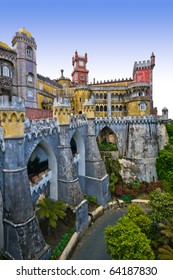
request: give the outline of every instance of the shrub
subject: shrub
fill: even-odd
[[[148,234],[150,230],[151,225],[151,221],[150,219],[140,206],[135,204],[132,204],[128,206],[128,209],[126,214],[129,219],[130,219],[140,228],[143,233]]]
[[[119,198],[121,199],[125,202],[130,203],[133,198],[132,197],[130,194],[124,194]]]
[[[53,250],[50,258],[51,260],[55,260],[59,258],[69,241],[71,237],[75,231],[74,228],[69,228],[69,229],[66,233],[65,232],[62,236],[60,240]]]
[[[149,194],[149,206],[151,210],[150,212],[150,216],[153,222],[158,224],[158,223],[162,222],[166,219],[172,216],[173,216],[173,198],[171,194],[169,193],[157,190],[156,190]]]
[[[112,226],[108,226],[105,230],[104,235],[105,233],[105,239],[108,250],[108,251],[111,255],[112,259],[117,260],[150,260],[154,259],[154,254],[152,250],[150,245],[150,241],[146,236],[134,222],[130,220],[130,218],[126,216],[122,217],[124,218],[120,218],[116,225]]]

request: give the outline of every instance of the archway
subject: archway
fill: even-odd
[[[100,150],[105,151],[103,150],[112,151],[117,151],[118,149],[118,140],[116,135],[113,131],[113,130],[106,126],[99,132],[99,133],[96,140],[97,140],[98,145]]]
[[[54,201],[58,200],[58,190],[57,165],[57,161],[54,153],[51,146],[45,141],[43,140],[42,139],[32,152],[29,159],[27,167],[28,167],[28,174],[30,182],[31,190],[31,194],[34,190],[36,194],[37,192],[37,196],[43,193],[47,196],[48,196]]]
[[[70,142],[71,147],[73,156],[74,157],[74,161],[77,166],[77,170],[78,176],[80,176],[84,177],[85,175],[85,149],[84,140],[82,136],[77,129],[76,131],[73,135]]]

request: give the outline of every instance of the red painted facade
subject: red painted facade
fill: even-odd
[[[36,119],[48,118],[52,118],[53,116],[53,112],[49,110],[40,109],[34,108],[26,108],[26,113],[27,117],[31,120]]]
[[[133,78],[135,82],[146,82],[150,83],[151,77],[151,71],[152,71],[149,67],[145,67],[143,68],[137,68],[135,72],[134,71],[134,75]]]
[[[79,56],[77,51],[76,50],[74,57],[72,59],[73,71],[71,75],[72,75],[72,82],[74,85],[79,84],[87,84],[88,80],[88,72],[89,72],[86,68],[86,64],[88,60],[87,57],[87,53],[85,53],[85,56]]]

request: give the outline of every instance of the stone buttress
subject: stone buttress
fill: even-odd
[[[95,129],[95,125],[93,120],[89,118],[88,123],[88,128],[86,138],[86,164],[85,189],[87,194],[91,196],[96,196],[97,198],[97,202],[100,204],[105,205],[108,201],[110,199],[109,186],[109,177],[106,171],[105,166],[100,154],[96,140]]]
[[[25,163],[24,148],[24,123],[25,113],[24,102],[16,96],[12,96],[12,100],[8,101],[8,95],[4,96],[1,96],[0,104],[1,108],[0,114],[1,124],[4,130],[4,151],[3,174],[3,215],[4,237],[4,252],[11,258],[21,260],[44,259],[49,258],[49,248],[46,244],[42,236],[33,208],[28,180],[27,167]]]

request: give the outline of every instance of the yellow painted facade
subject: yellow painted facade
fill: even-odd
[[[66,107],[59,107],[57,108],[53,108],[53,117],[58,119],[58,123],[61,125],[65,125],[70,123],[70,119],[71,109]]]
[[[11,111],[12,110],[8,111],[0,111],[1,126],[4,128],[4,137],[7,138],[23,137],[24,135],[24,125],[25,113],[23,112]]]

